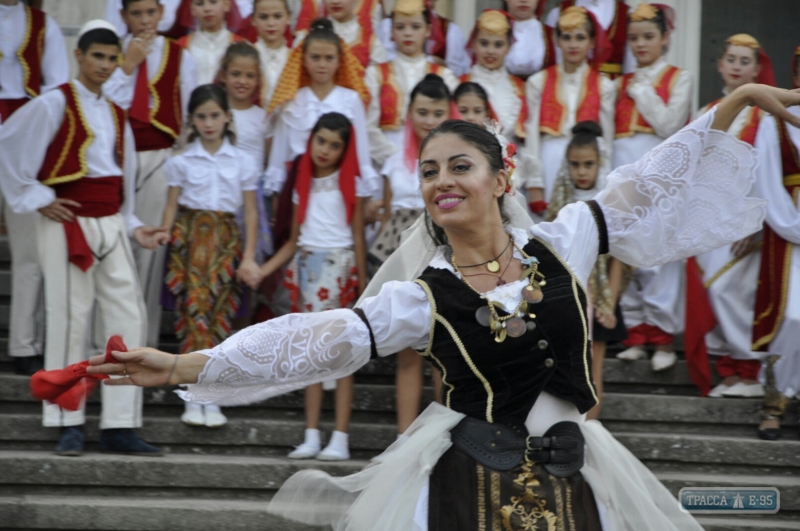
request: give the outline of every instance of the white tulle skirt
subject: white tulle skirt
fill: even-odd
[[[361,471],[350,476],[335,478],[318,470],[305,470],[293,475],[278,492],[268,507],[269,512],[293,520],[312,525],[331,525],[335,531],[370,531],[378,528],[384,531],[427,531],[428,497],[428,480],[437,460],[451,447],[450,430],[465,416],[434,402],[419,416],[406,433]],[[691,515],[682,511],[676,499],[641,462],[622,445],[597,420],[579,423],[587,444],[585,462],[581,472],[594,493],[604,531],[703,531],[701,527]]]

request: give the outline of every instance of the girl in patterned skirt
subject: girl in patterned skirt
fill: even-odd
[[[202,85],[192,92],[188,108],[192,130],[187,148],[184,152],[167,160],[163,168],[169,184],[168,201],[162,225],[171,229],[170,248],[165,282],[168,289],[175,298],[177,315],[175,329],[182,353],[212,348],[227,338],[231,331],[231,321],[240,306],[240,286],[236,280],[246,281],[259,273],[254,258],[258,231],[257,226],[256,189],[260,170],[250,155],[234,146],[235,136],[229,129],[232,117],[225,89],[217,85]],[[217,406],[187,403],[182,419],[186,424],[218,427],[228,422]],[[244,204],[245,245],[235,215]]]
[[[291,260],[284,282],[292,300],[292,312],[314,312],[351,307],[366,283],[366,253],[362,212],[358,198],[371,195],[359,168],[355,133],[350,121],[343,114],[332,112],[322,115],[313,127],[305,153],[296,158],[289,177],[295,183],[293,192],[294,218],[289,240],[261,267],[259,277],[250,285],[256,287],[260,281]],[[349,376],[336,381],[336,425],[327,447],[321,451],[319,426],[323,395],[322,383],[305,388],[305,410],[307,426],[304,442],[288,455],[291,459],[349,460],[348,430],[353,394],[353,377]]]

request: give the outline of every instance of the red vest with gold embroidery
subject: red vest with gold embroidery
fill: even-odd
[[[76,89],[72,83],[67,83],[56,88],[63,93],[66,101],[64,116],[59,129],[48,147],[42,166],[37,177],[43,184],[50,186],[75,181],[84,177],[88,171],[86,159],[86,153],[95,135],[88,127],[84,116]],[[124,134],[125,112],[118,106],[109,101],[116,128],[116,154],[118,163],[122,169],[124,163]]]
[[[607,37],[613,47],[613,51],[607,62],[604,63],[600,66],[599,71],[608,75],[612,80],[622,75],[625,56],[625,51],[627,43],[628,7],[623,1],[617,0],[616,3],[614,17],[607,31]],[[575,0],[564,0],[561,4],[560,8],[562,13],[566,9],[575,5]]]
[[[616,138],[620,138],[632,136],[638,132],[655,134],[654,130],[641,115],[636,107],[636,102],[627,94],[627,88],[635,73],[629,73],[622,76],[617,100],[615,122],[616,128]],[[657,94],[664,103],[668,103],[675,83],[682,69],[668,64],[658,76],[653,85]]]
[[[509,74],[509,78],[516,96],[520,100],[521,104],[519,115],[515,125],[514,133],[519,139],[524,139],[526,135],[524,126],[528,119],[529,115],[529,111],[525,94],[525,82],[516,76]],[[470,73],[469,73],[460,77],[461,82],[469,82],[473,79]]]
[[[770,344],[780,330],[788,298],[793,244],[781,237],[765,222],[763,232],[760,270],[756,298],[752,336],[752,347],[753,351],[769,352]],[[789,135],[786,123],[776,117],[780,143],[783,173],[783,185],[795,204],[800,191],[800,156],[795,145]]]
[[[747,122],[737,136],[737,138],[749,144],[754,146],[760,123],[764,115],[764,111],[757,107],[749,107]],[[721,100],[721,98],[709,103],[706,107],[705,112],[709,111],[715,107]]]
[[[356,15],[360,28],[360,34],[357,40],[349,45],[351,51],[359,60],[365,68],[370,64],[370,54],[375,38],[376,38],[372,22],[372,14],[376,5],[379,0],[362,0],[358,6]]]
[[[381,112],[379,121],[379,125],[383,130],[394,131],[398,130],[403,121],[404,115],[404,96],[402,91],[397,83],[393,62],[388,62],[377,65],[378,80],[380,88],[379,97]],[[440,75],[442,67],[436,63],[427,62],[426,70],[426,74],[430,73]]]
[[[551,66],[544,71],[545,78],[540,109],[540,132],[555,136],[564,136],[563,126],[566,116],[567,109],[561,100],[560,92],[561,80],[561,71],[559,66]],[[601,74],[589,66],[584,79],[580,99],[576,113],[576,123],[587,121],[599,122],[601,107]]]
[[[23,70],[23,83],[25,91],[29,96],[34,97],[39,96],[42,78],[41,65],[45,43],[46,17],[44,12],[25,6],[26,14],[26,26],[22,44],[16,53]]]

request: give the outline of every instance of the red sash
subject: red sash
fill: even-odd
[[[600,66],[599,71],[607,75],[612,79],[622,75],[625,55],[625,49],[627,44],[628,6],[622,1],[617,0],[616,4],[614,17],[607,31],[607,37],[613,48],[611,55],[607,61]],[[563,0],[560,6],[561,12],[575,5],[575,0]]]
[[[627,94],[627,88],[634,76],[633,72],[623,75],[621,79],[616,108],[616,138],[620,138],[633,136],[637,132],[655,134],[654,130],[641,115],[636,107],[636,102]],[[654,86],[657,94],[664,103],[668,103],[675,83],[682,69],[669,65],[664,68],[655,81]]]
[[[18,59],[23,69],[23,83],[26,93],[32,97],[39,96],[42,78],[41,65],[45,43],[46,17],[44,12],[25,6],[26,14],[26,25],[23,42],[17,52]]]
[[[769,346],[780,329],[788,297],[790,268],[793,245],[782,238],[765,223],[763,233],[762,255],[756,299],[752,337],[754,351],[768,352]],[[788,194],[795,200],[800,192],[800,157],[795,146],[789,137],[786,124],[776,117],[780,140],[784,185]]]
[[[148,80],[147,86],[152,104],[150,111],[150,123],[145,123],[132,117],[130,120],[134,135],[137,151],[144,151],[169,148],[173,145],[174,141],[179,135],[182,124],[182,117],[181,84],[180,72],[183,50],[181,46],[175,42],[166,40],[160,66],[155,78]],[[134,101],[139,97],[135,94]]]
[[[551,66],[544,71],[545,78],[540,111],[540,132],[555,136],[562,136],[566,133],[562,130],[566,115],[566,108],[560,98],[561,75],[560,66]],[[576,123],[583,121],[590,121],[599,122],[601,103],[601,91],[600,87],[601,77],[598,71],[589,66],[582,84],[582,92],[576,115]]]
[[[525,82],[516,76],[509,74],[509,78],[513,87],[515,95],[519,98],[521,105],[519,115],[515,124],[514,134],[519,138],[523,140],[526,136],[524,126],[528,119],[529,115],[529,111],[525,94]],[[472,75],[468,73],[459,78],[462,83],[472,81]],[[492,119],[497,119],[493,109],[489,109]]]

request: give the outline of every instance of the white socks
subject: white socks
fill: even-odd
[[[349,438],[348,434],[340,431],[333,431],[329,442],[325,449],[320,452],[317,456],[318,460],[333,461],[346,460],[350,458],[349,450],[348,446]]]
[[[287,455],[292,459],[310,459],[315,457],[319,454],[321,447],[320,433],[318,429],[313,429],[307,428],[305,431],[305,438],[303,443]]]

